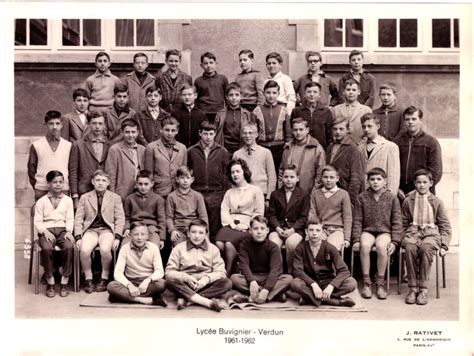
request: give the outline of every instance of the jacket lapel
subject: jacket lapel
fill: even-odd
[[[168,152],[166,148],[161,140],[161,138],[157,143],[157,148],[160,153],[168,160],[170,160]],[[174,151],[173,154],[174,156]]]
[[[87,137],[84,141],[86,149],[90,152],[91,156],[97,161],[99,162],[99,161],[96,156],[94,150],[92,146],[92,141],[91,143],[90,137]],[[104,143],[102,158],[104,158],[104,154],[106,155],[105,145]]]
[[[120,148],[124,156],[127,157],[133,164],[133,157],[131,155],[129,150],[123,142],[122,141]]]
[[[90,205],[94,211],[95,212],[99,211],[98,210],[98,206],[97,193],[96,195],[95,191],[92,191],[88,197],[88,200]]]
[[[369,159],[368,159],[369,161],[374,158],[379,151],[382,150],[385,144],[386,143],[382,140],[378,143],[377,143],[372,152]],[[365,154],[367,154],[367,150],[364,151],[366,151]]]
[[[84,130],[87,125],[83,125],[81,120],[80,119],[78,114],[74,110],[73,116],[72,116],[71,120],[81,131],[85,131]]]
[[[289,211],[295,203],[301,199],[301,193],[297,186],[293,192],[287,205],[286,210],[287,211]],[[286,195],[285,197],[285,202],[286,200]]]

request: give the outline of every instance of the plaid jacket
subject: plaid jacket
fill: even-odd
[[[177,77],[174,83],[174,85],[170,75],[170,71],[169,69],[159,74],[155,82],[156,86],[161,89],[162,99],[160,103],[160,107],[169,112],[178,107],[181,102],[181,96],[179,90],[182,85],[186,83],[192,85],[192,77],[189,75],[179,70],[178,71]]]

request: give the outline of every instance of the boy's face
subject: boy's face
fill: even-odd
[[[91,119],[89,123],[89,126],[93,135],[97,137],[105,133],[105,118],[102,116],[98,117],[96,117]]]
[[[124,138],[125,142],[129,145],[134,145],[138,136],[138,127],[134,126],[125,126],[122,131]]]
[[[192,244],[197,246],[204,242],[207,236],[206,228],[202,226],[198,226],[192,225],[189,229],[187,234],[189,239],[192,243]]]
[[[406,114],[404,117],[404,121],[408,132],[413,135],[417,134],[420,130],[421,130],[423,121],[419,118],[419,114],[417,110],[416,112],[415,112],[411,114]]]
[[[86,97],[82,96],[78,96],[74,101],[75,109],[80,113],[85,113],[87,110],[89,106],[89,99]]]
[[[325,188],[329,190],[333,189],[336,185],[339,180],[339,176],[335,171],[329,170],[325,170],[322,175],[322,181]]]
[[[178,186],[182,189],[189,189],[194,181],[194,177],[188,174],[184,174],[184,175],[177,176],[176,179]]]
[[[255,126],[245,126],[242,128],[241,135],[242,139],[246,146],[252,146],[256,141],[257,136],[258,138],[258,133]]]
[[[204,57],[201,63],[201,66],[202,68],[205,72],[206,73],[210,75],[214,74],[216,71],[217,62],[213,59],[205,57]]]
[[[303,123],[294,123],[292,129],[292,135],[296,142],[300,143],[305,141],[306,140],[309,133],[309,128]]]
[[[356,55],[351,56],[350,61],[351,69],[355,72],[359,72],[362,68],[364,63],[364,59],[362,55],[360,54]]]
[[[136,57],[133,65],[135,70],[139,73],[143,73],[147,70],[148,66],[149,65],[146,57]]]
[[[254,241],[259,242],[263,242],[266,238],[269,232],[269,230],[268,226],[264,223],[254,221],[251,226],[250,229],[250,233]]]
[[[312,87],[309,87],[305,89],[305,96],[304,94],[306,101],[310,104],[316,104],[316,103],[320,97],[321,93],[320,94],[320,89],[316,86]]]
[[[170,55],[165,61],[167,65],[171,71],[175,72],[178,70],[181,60],[178,55]]]
[[[377,192],[383,189],[386,185],[386,179],[381,176],[383,175],[373,175],[368,179],[370,188],[375,192]]]
[[[140,194],[146,195],[150,191],[153,186],[153,183],[151,179],[147,177],[140,177],[137,179],[136,186],[136,187]]]
[[[283,173],[283,183],[286,189],[289,190],[293,190],[298,182],[299,178],[297,172],[291,169],[285,169]]]
[[[95,191],[100,193],[105,192],[110,183],[110,181],[108,177],[102,175],[98,175],[94,177],[93,177],[91,181],[91,182],[94,187]]]
[[[173,141],[178,132],[178,129],[176,125],[171,125],[167,124],[162,128],[161,133],[167,142]]]
[[[151,107],[154,108],[158,106],[161,99],[162,98],[159,92],[157,91],[151,91],[153,92],[149,92],[146,95],[147,104]]]
[[[241,97],[241,92],[237,90],[234,89],[230,89],[227,95],[227,99],[228,103],[231,108],[236,108],[240,105]]]
[[[279,95],[279,91],[278,88],[272,87],[268,87],[270,88],[266,88],[264,92],[264,96],[267,103],[273,105],[277,103],[277,99]]]
[[[311,224],[307,227],[306,231],[307,237],[308,235],[308,240],[313,243],[317,243],[321,241],[323,236],[323,228],[321,224]]]
[[[213,144],[216,134],[215,130],[199,130],[199,135],[202,142],[205,147],[209,147]]]
[[[107,56],[101,56],[99,57],[98,57],[95,64],[97,69],[101,72],[104,72],[108,70],[111,64]]]
[[[52,181],[48,183],[49,185],[49,191],[54,194],[57,195],[61,193],[63,189],[64,183],[64,177],[60,176],[56,176]]]
[[[420,175],[416,177],[414,185],[418,193],[423,195],[428,193],[433,184],[433,182],[428,176],[424,175]]]
[[[181,97],[183,102],[186,106],[190,106],[193,105],[197,97],[197,95],[192,88],[188,88],[190,89],[183,89],[181,93]]]
[[[281,65],[276,58],[269,58],[266,62],[266,66],[269,73],[272,76],[276,75],[277,73],[281,71]]]
[[[369,139],[372,140],[376,139],[378,136],[378,131],[380,127],[380,125],[375,123],[374,120],[367,120],[361,124],[362,127],[363,135]]]
[[[246,54],[241,54],[239,57],[239,62],[240,68],[244,71],[250,70],[251,69],[253,64],[253,60]]]
[[[131,241],[134,246],[138,248],[142,248],[146,243],[148,239],[148,230],[146,226],[136,226],[130,233]]]
[[[46,123],[47,131],[51,136],[56,137],[60,135],[62,127],[63,127],[62,120],[59,118],[53,118],[55,119],[51,119]]]
[[[379,96],[384,107],[389,107],[395,104],[396,98],[396,97],[392,90],[388,89],[381,89]]]
[[[346,102],[351,103],[353,103],[357,101],[357,98],[360,94],[360,90],[358,85],[356,84],[349,84],[351,85],[346,85],[346,86],[344,90],[344,94]]]
[[[117,92],[119,93],[115,94],[115,99],[114,99],[117,106],[118,107],[121,109],[125,108],[129,101],[129,96],[128,92]]]
[[[335,140],[335,141],[340,143],[343,139],[347,136],[348,132],[347,124],[344,122],[340,122],[342,123],[334,124],[332,128],[332,133]]]
[[[321,59],[320,60],[319,56],[309,56],[307,60],[308,69],[313,73],[315,73],[319,72],[322,64]]]

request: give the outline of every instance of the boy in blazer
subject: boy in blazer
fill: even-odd
[[[86,282],[85,289],[86,293],[98,292],[102,292],[106,291],[112,262],[112,256],[111,251],[117,249],[121,240],[125,221],[125,216],[120,196],[106,189],[110,183],[110,176],[102,170],[98,170],[93,173],[92,183],[95,189],[81,196],[76,214],[74,222],[74,233],[77,246],[80,251],[80,259],[83,272],[84,271]],[[91,254],[97,245],[99,246],[101,258],[102,269],[100,281],[95,287],[92,281]]]
[[[82,88],[78,88],[73,91],[74,110],[72,112],[68,113],[63,116],[63,127],[61,131],[61,136],[72,143],[82,138],[85,133],[88,126],[88,121],[87,117],[89,104],[89,96],[86,90]]]
[[[305,232],[304,232],[308,214],[309,206],[309,196],[297,185],[299,178],[296,166],[290,164],[284,167],[282,182],[283,180],[283,186],[277,190],[271,193],[270,200],[266,215],[269,222],[270,231],[269,240],[281,247],[285,243],[288,273],[292,274],[293,266],[294,252],[298,244],[303,240]]]

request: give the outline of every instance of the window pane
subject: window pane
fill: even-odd
[[[324,22],[324,43],[325,47],[343,47],[342,40],[342,28],[343,24],[342,19],[326,19]]]
[[[136,20],[137,22],[137,46],[154,46],[154,20]]]
[[[432,48],[450,48],[451,46],[450,39],[451,35],[450,33],[451,29],[450,23],[450,19],[432,19]]]
[[[26,19],[16,19],[15,22],[15,45],[26,45]]]
[[[29,24],[30,41],[30,45],[47,45],[47,20],[45,19],[30,19]]]
[[[101,46],[101,24],[100,20],[96,19],[83,19],[83,46]]]
[[[417,29],[417,19],[400,19],[400,47],[404,48],[411,47],[417,47],[417,39],[418,41],[417,34],[418,34]]]
[[[454,19],[454,47],[459,48],[459,19]]]
[[[80,20],[76,19],[70,19],[68,20],[62,20],[62,42],[63,46],[80,46]]]
[[[397,32],[396,27],[396,19],[379,19],[378,24],[378,47],[396,47]]]
[[[132,47],[134,44],[133,38],[134,34],[134,31],[133,20],[127,20],[123,19],[125,20],[116,20],[116,46],[127,47]]]
[[[345,19],[346,27],[346,47],[363,47],[363,19]]]

